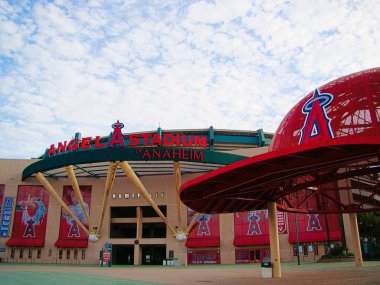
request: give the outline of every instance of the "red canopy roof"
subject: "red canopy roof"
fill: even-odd
[[[337,79],[315,90],[299,102],[288,114],[281,123],[272,142],[269,152],[234,163],[201,176],[182,185],[180,192],[181,199],[187,206],[201,213],[232,212],[266,208],[267,201],[276,201],[282,210],[288,211],[330,213],[380,210],[380,196],[378,175],[379,171],[380,129],[380,68],[375,68]]]

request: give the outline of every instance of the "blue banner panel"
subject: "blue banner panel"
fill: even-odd
[[[11,218],[12,216],[13,200],[15,198],[11,197],[5,197],[4,204],[2,212],[2,215],[0,229],[0,237],[9,237],[9,233]]]

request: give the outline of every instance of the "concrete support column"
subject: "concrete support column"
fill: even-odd
[[[134,244],[134,265],[141,265],[141,250],[140,250],[141,248],[139,244]]]
[[[138,241],[141,237],[142,239],[142,211],[140,206],[137,206],[136,209],[136,225],[137,223],[136,230],[136,238]]]
[[[268,202],[268,217],[269,227],[270,245],[271,259],[273,268],[272,269],[273,277],[276,278],[280,278],[282,274],[281,271],[280,255],[279,242],[278,229],[277,214],[277,210],[276,203],[274,202]]]
[[[359,233],[357,221],[357,217],[356,213],[351,213],[349,214],[350,218],[350,221],[352,237],[353,247],[354,247],[355,265],[358,267],[362,267],[363,265],[362,254],[361,250]]]
[[[140,242],[139,241],[142,237],[142,211],[141,207],[137,206],[136,209],[136,221],[137,225],[136,230],[136,241]],[[140,245],[135,243],[134,246],[134,265],[141,265],[141,249]]]

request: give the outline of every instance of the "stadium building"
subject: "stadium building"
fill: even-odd
[[[37,159],[0,159],[0,175],[1,229],[0,246],[2,250],[1,257],[4,262],[90,264],[99,264],[100,252],[108,242],[112,244],[112,264],[160,264],[172,262],[184,264],[226,264],[259,262],[270,255],[267,210],[248,211],[231,214],[197,214],[178,200],[178,189],[182,183],[215,169],[252,156],[267,152],[273,135],[262,130],[250,131],[207,129],[181,130],[161,130],[131,134],[122,133],[123,123],[115,122],[109,136],[82,137],[78,132],[72,139],[55,143],[47,147],[44,155]],[[282,261],[293,261],[296,257],[296,221],[298,225],[299,248],[303,260],[317,260],[326,253],[329,242],[332,246],[351,245],[344,238],[349,227],[344,215],[323,216],[299,214],[297,222],[294,215],[280,212],[278,218]]]
[[[72,138],[40,147],[47,150],[39,159],[0,159],[0,197],[1,213],[0,236],[0,258],[4,262],[87,264],[98,264],[101,256],[103,261],[115,264],[224,264],[260,262],[272,254],[274,277],[281,277],[280,261],[295,261],[299,252],[302,260],[315,261],[328,252],[344,249],[355,254],[355,262],[358,267],[362,264],[356,212],[380,211],[379,177],[380,115],[380,68],[374,68],[337,79],[311,92],[289,111],[274,134],[266,133],[261,129],[253,131],[206,129],[182,130],[164,130],[136,133],[123,133],[124,124],[118,121],[112,125],[110,136],[83,137],[78,133]]]

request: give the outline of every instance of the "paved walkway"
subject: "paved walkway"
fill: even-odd
[[[380,284],[380,262],[365,262],[364,267],[356,267],[350,262],[342,262],[338,263],[303,263],[299,266],[294,263],[282,263],[282,278],[270,279],[262,279],[261,274],[261,269],[258,264],[236,265],[218,265],[175,267],[153,266],[118,266],[101,268],[94,266],[81,266],[10,264],[0,264],[0,284],[12,285],[17,284],[35,285],[48,284],[78,284],[82,285],[113,284],[127,284],[131,285],[142,284],[219,284],[223,285],[234,284],[238,285],[251,284],[288,284],[293,285],[332,284],[362,284],[367,285]]]

